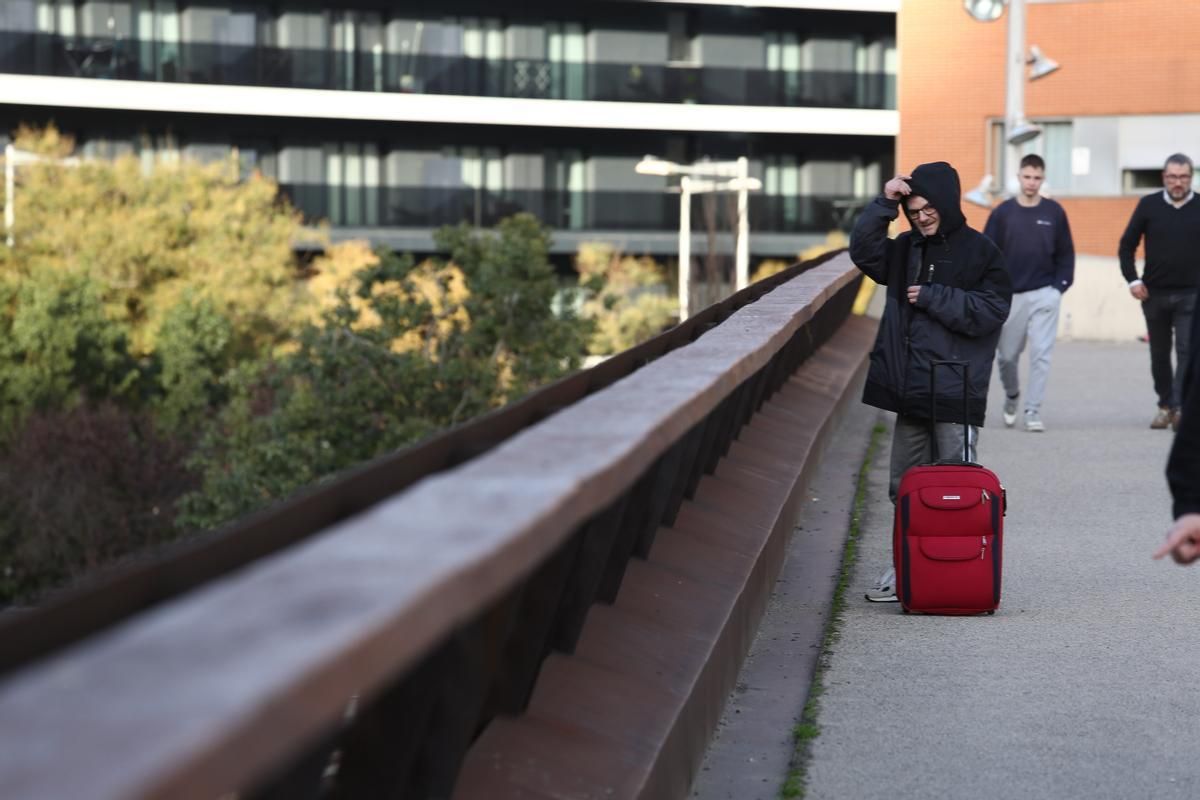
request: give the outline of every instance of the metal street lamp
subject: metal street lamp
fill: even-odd
[[[1003,11],[1004,0],[964,0],[964,6],[968,13],[974,18],[980,21],[993,21],[999,18]]]
[[[979,185],[969,191],[964,195],[964,199],[969,202],[986,208],[990,208],[995,198],[1000,192],[999,187],[996,186],[993,175],[989,173],[984,176]]]
[[[697,162],[691,165],[682,165],[647,155],[634,168],[638,174],[664,176],[682,175],[680,183],[679,284],[680,321],[687,319],[690,312],[690,215],[691,195],[719,191],[736,191],[738,222],[736,240],[735,269],[735,289],[740,290],[749,284],[749,243],[748,192],[762,190],[762,181],[748,176],[748,160],[745,156],[729,162]],[[726,181],[696,180],[693,176],[705,178],[720,177],[731,178]]]
[[[1030,45],[1030,52],[1029,60],[1030,68],[1030,80],[1037,80],[1057,70],[1060,66],[1058,62],[1044,55],[1037,45]]]
[[[1028,122],[1025,118],[1024,103],[1025,63],[1025,0],[1008,0],[1008,10],[1006,80],[1006,93],[1005,114],[1007,146],[1004,165],[1005,187],[1014,195],[1019,189],[1016,166],[1019,161],[1019,145],[1036,138],[1042,133],[1041,128]]]
[[[1019,146],[1039,136],[1043,129],[1025,119],[1024,102],[1024,88],[1026,65],[1033,65],[1028,78],[1034,81],[1059,69],[1059,64],[1043,55],[1037,46],[1033,46],[1029,58],[1025,53],[1025,0],[964,0],[964,8],[976,20],[988,22],[998,19],[1007,5],[1009,14],[1007,25],[1005,112],[1006,140],[1006,155],[1002,168],[1007,193],[1014,194],[1019,190],[1015,168],[1020,156]],[[977,191],[983,196],[986,191],[985,185],[981,184]]]

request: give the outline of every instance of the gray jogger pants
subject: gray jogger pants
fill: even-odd
[[[997,364],[1001,381],[1006,395],[1011,397],[1019,393],[1018,360],[1028,341],[1030,356],[1028,383],[1023,405],[1025,410],[1039,412],[1044,397],[1057,330],[1062,294],[1053,285],[1013,294],[1009,316],[1002,329],[997,348]]]
[[[910,467],[933,460],[929,421],[899,414],[896,418],[891,453],[889,495],[894,504],[896,500],[901,477]],[[954,423],[936,423],[938,455],[941,459],[961,459],[963,455],[963,425]],[[969,460],[975,461],[978,438],[978,428],[970,425]]]

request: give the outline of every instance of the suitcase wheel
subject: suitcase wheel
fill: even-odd
[[[985,613],[990,616],[995,614],[995,610],[990,610]]]

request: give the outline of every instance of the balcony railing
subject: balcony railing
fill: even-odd
[[[25,74],[170,82],[524,98],[805,107],[895,109],[895,75],[817,70],[798,72],[667,64],[562,62],[533,58],[490,59],[422,54],[396,54],[372,51],[355,53],[216,43],[172,43],[116,37],[88,38],[21,32],[0,32],[0,71]]]
[[[305,184],[284,184],[280,187],[309,220],[327,219],[334,225],[425,228],[464,222],[490,227],[504,218],[521,211],[531,213],[553,228],[561,230],[603,230],[646,231],[678,229],[679,223],[679,196],[660,192],[597,191],[584,192],[529,190],[492,191],[467,187],[354,187]],[[750,197],[749,215],[752,227],[757,231],[785,233],[823,233],[846,226],[858,204],[867,202],[841,196],[781,196],[759,195]],[[701,226],[703,197],[693,198],[692,224]]]

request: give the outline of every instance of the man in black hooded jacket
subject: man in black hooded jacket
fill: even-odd
[[[884,313],[871,357],[862,401],[897,414],[891,453],[889,494],[894,503],[901,476],[909,467],[933,460],[930,414],[931,363],[936,360],[968,361],[967,414],[970,460],[974,460],[978,429],[984,423],[987,394],[998,337],[1009,310],[1012,283],[999,248],[989,239],[967,225],[960,204],[961,189],[957,172],[945,161],[919,165],[910,175],[898,175],[886,183],[882,194],[861,213],[851,236],[850,256],[858,268],[886,289]],[[962,375],[958,367],[939,367],[935,375],[936,435],[939,458],[963,458]],[[902,206],[913,229],[889,240],[888,228]],[[878,582],[879,600],[894,597],[894,576],[886,573]]]

